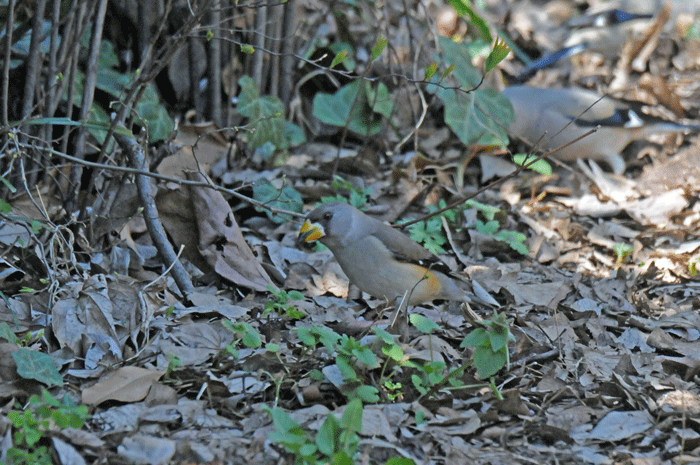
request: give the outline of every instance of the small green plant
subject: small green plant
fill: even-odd
[[[325,464],[350,465],[354,463],[353,457],[357,454],[359,447],[359,434],[362,429],[362,419],[363,409],[362,402],[358,399],[353,399],[347,404],[340,420],[330,413],[315,436],[310,432],[305,430],[292,419],[290,415],[280,408],[266,409],[271,417],[275,428],[269,435],[271,441],[282,446],[290,453],[295,455],[297,465],[320,465]]]
[[[179,357],[175,355],[170,354],[166,354],[166,358],[168,359],[168,365],[166,369],[165,378],[170,378],[172,374],[175,370],[183,365],[183,363]]]
[[[415,241],[422,244],[426,249],[435,254],[443,254],[445,251],[442,246],[447,242],[443,229],[442,216],[450,223],[455,223],[457,213],[455,209],[451,209],[429,218],[427,220],[418,222],[409,227],[409,235]],[[446,202],[441,199],[437,207],[431,205],[427,208],[431,213],[446,206]]]
[[[272,443],[280,445],[288,452],[295,456],[295,463],[299,465],[351,465],[365,462],[356,459],[359,451],[360,441],[359,435],[362,430],[363,404],[359,399],[353,399],[345,407],[340,419],[333,414],[329,414],[316,434],[303,428],[286,412],[279,408],[265,408],[273,420],[274,430],[270,432],[268,437]],[[407,458],[394,457],[386,460],[385,465],[415,465],[414,461]]]
[[[223,349],[237,359],[240,354],[236,348],[240,342],[246,347],[251,348],[258,348],[262,345],[260,334],[248,323],[244,322],[234,323],[229,320],[223,320],[222,324],[226,329],[234,334],[234,340]]]
[[[630,255],[633,251],[632,245],[626,244],[617,244],[613,246],[613,251],[615,252],[616,258],[614,268],[619,269],[626,257]]]
[[[496,240],[504,242],[517,252],[523,255],[527,255],[530,251],[525,243],[526,237],[525,235],[516,231],[504,230],[500,230],[500,223],[497,218],[504,215],[503,211],[495,207],[472,200],[468,200],[465,204],[465,208],[476,208],[486,221],[485,222],[478,218],[474,225],[475,229],[480,233],[491,237]]]
[[[416,370],[411,376],[411,380],[415,388],[422,396],[426,396],[437,390],[437,388],[449,383],[452,388],[460,388],[465,385],[455,376],[462,372],[465,367],[461,367],[448,371],[446,363],[440,360],[425,361],[421,364],[414,364]],[[424,334],[429,335],[441,328],[435,322],[424,316],[419,314],[412,314],[409,318],[410,323],[417,329]]]
[[[357,373],[366,370],[375,369],[380,367],[377,357],[368,346],[363,345],[356,339],[347,335],[339,335],[329,328],[321,326],[314,326],[310,328],[297,328],[297,333],[302,343],[311,350],[320,342],[335,359],[336,365],[343,377],[345,385],[342,393],[351,399],[359,398],[368,403],[375,403],[379,401],[378,391],[376,387],[365,384],[364,379]]]
[[[513,319],[507,319],[505,313],[495,313],[491,320],[487,320],[483,322],[484,327],[477,328],[470,333],[462,342],[460,348],[471,347],[475,348],[473,357],[473,361],[480,379],[486,379],[492,376],[504,367],[509,367],[509,360],[508,343],[516,340],[510,331],[510,325]]]
[[[81,429],[89,416],[87,407],[83,405],[78,405],[67,395],[60,401],[44,390],[41,396],[33,395],[29,398],[28,406],[24,409],[18,404],[14,405],[17,410],[9,411],[8,418],[12,422],[14,446],[7,450],[7,465],[52,465],[51,453],[45,445],[39,443],[52,428],[69,428]]]
[[[321,198],[321,203],[340,202],[348,203],[358,209],[364,210],[368,202],[372,192],[371,188],[362,188],[353,186],[351,183],[336,175],[331,186],[334,190],[340,190],[349,192],[349,197],[347,198],[342,195],[338,194],[334,196],[326,196]]]
[[[694,277],[698,274],[698,266],[700,263],[700,257],[692,257],[688,262],[688,271],[691,276]]]
[[[303,294],[298,291],[293,290],[289,292],[282,290],[276,291],[272,286],[268,286],[268,288],[275,300],[268,300],[265,304],[262,316],[265,317],[274,312],[281,316],[285,316],[293,320],[298,320],[303,318],[307,315],[302,311],[297,309],[294,305],[290,304],[290,301],[299,301],[304,300]]]

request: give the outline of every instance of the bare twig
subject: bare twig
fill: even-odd
[[[168,182],[195,187],[206,187],[216,191],[230,195],[253,206],[267,210],[274,214],[285,215],[298,218],[306,218],[303,214],[270,206],[246,196],[234,189],[230,189],[220,186],[204,182],[194,181],[166,176],[141,169],[96,163],[77,158],[51,148],[45,148],[46,152],[64,159],[71,162],[98,169],[140,175]],[[31,147],[25,143],[19,143],[19,147]]]
[[[98,62],[102,33],[107,5],[107,0],[100,0],[95,10],[95,14],[92,24],[92,32],[83,88],[83,92],[79,117],[80,121],[85,121],[92,106],[97,80]],[[66,207],[67,211],[71,213],[76,210],[80,185],[80,178],[82,171],[77,165],[72,167],[69,180],[69,192]],[[78,158],[83,158],[85,142],[87,135],[87,128],[79,127],[78,132],[75,149],[75,153]]]
[[[5,36],[6,39],[4,53],[2,83],[2,123],[3,127],[7,128],[9,124],[8,115],[9,74],[12,43],[12,37],[14,25],[14,14],[15,0],[9,0],[7,11],[7,16]]]
[[[218,127],[222,127],[222,86],[221,77],[222,79],[221,58],[221,42],[216,38],[209,42],[208,66],[209,64],[208,105],[211,119]],[[210,23],[217,26],[221,21],[221,0],[215,0],[209,14]]]
[[[167,238],[166,233],[160,221],[153,194],[148,181],[148,177],[140,173],[136,177],[136,183],[143,212],[143,216],[151,238],[165,267],[172,266],[172,275],[181,293],[186,298],[194,292],[194,287],[187,272],[178,259],[178,257]],[[120,146],[127,154],[133,166],[142,172],[145,167],[145,159],[142,147],[132,138],[115,133],[114,137]]]

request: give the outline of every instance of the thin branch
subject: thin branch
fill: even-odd
[[[182,295],[187,299],[195,290],[188,274],[168,240],[166,233],[159,218],[158,211],[156,207],[154,195],[151,191],[147,176],[143,173],[136,175],[136,183],[143,212],[143,217],[146,223],[149,234],[156,248],[163,263],[167,267],[172,266],[172,275]],[[143,172],[145,165],[145,159],[142,147],[132,138],[115,133],[114,136],[117,142],[127,155],[134,167]]]
[[[7,16],[5,38],[6,38],[5,45],[3,65],[2,86],[2,124],[6,129],[9,125],[8,114],[9,81],[10,60],[11,54],[13,29],[14,27],[14,14],[15,0],[9,0],[7,11]]]
[[[206,187],[216,191],[230,195],[253,206],[267,210],[274,214],[285,215],[298,218],[306,218],[303,214],[270,206],[239,193],[237,190],[227,188],[205,182],[193,181],[167,176],[141,169],[103,164],[92,162],[77,158],[51,148],[46,148],[45,151],[51,154],[59,157],[71,162],[80,164],[88,167],[150,177],[162,181],[195,187]],[[20,143],[19,147],[30,147],[27,143]]]

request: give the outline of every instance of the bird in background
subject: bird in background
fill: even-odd
[[[643,139],[654,133],[699,131],[700,126],[679,124],[645,114],[641,110],[641,104],[600,95],[592,91],[579,88],[539,88],[521,85],[506,87],[503,93],[511,102],[514,112],[514,121],[508,128],[509,134],[532,145],[537,144],[537,150],[546,152],[560,147],[598,127],[597,131],[570,145],[556,152],[553,156],[561,161],[572,162],[582,157],[606,162],[616,174],[623,174],[627,165],[621,153],[630,142]]]
[[[546,68],[570,57],[586,51],[598,52],[609,59],[619,56],[622,46],[629,37],[642,37],[654,22],[654,17],[667,7],[670,20],[664,25],[664,30],[667,34],[686,21],[690,21],[700,13],[700,2],[684,0],[610,0],[593,6],[585,13],[570,20],[557,35],[562,37],[559,49],[553,52],[545,53],[540,57],[527,63],[513,81],[520,83],[524,82],[538,70]]]
[[[565,59],[586,51],[591,51],[600,53],[607,57],[618,55],[626,39],[631,35],[641,35],[651,23],[654,14],[648,13],[634,13],[615,8],[585,14],[570,21],[567,26],[569,31],[561,49],[543,56],[528,63],[518,74],[515,78],[515,82],[523,82],[533,75],[538,70],[549,67]]]
[[[409,305],[416,305],[438,299],[460,301],[466,301],[464,292],[449,275],[449,268],[436,256],[405,235],[388,225],[367,215],[349,204],[334,202],[322,205],[310,212],[301,228],[297,243],[307,243],[318,241],[330,249],[348,279],[362,291],[373,296],[390,302],[407,295]]]

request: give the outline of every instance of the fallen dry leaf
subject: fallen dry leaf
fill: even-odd
[[[82,403],[89,405],[98,405],[107,400],[114,400],[122,402],[137,402],[144,399],[148,394],[150,389],[165,372],[146,369],[134,366],[125,366],[120,368],[95,384],[82,390]]]

